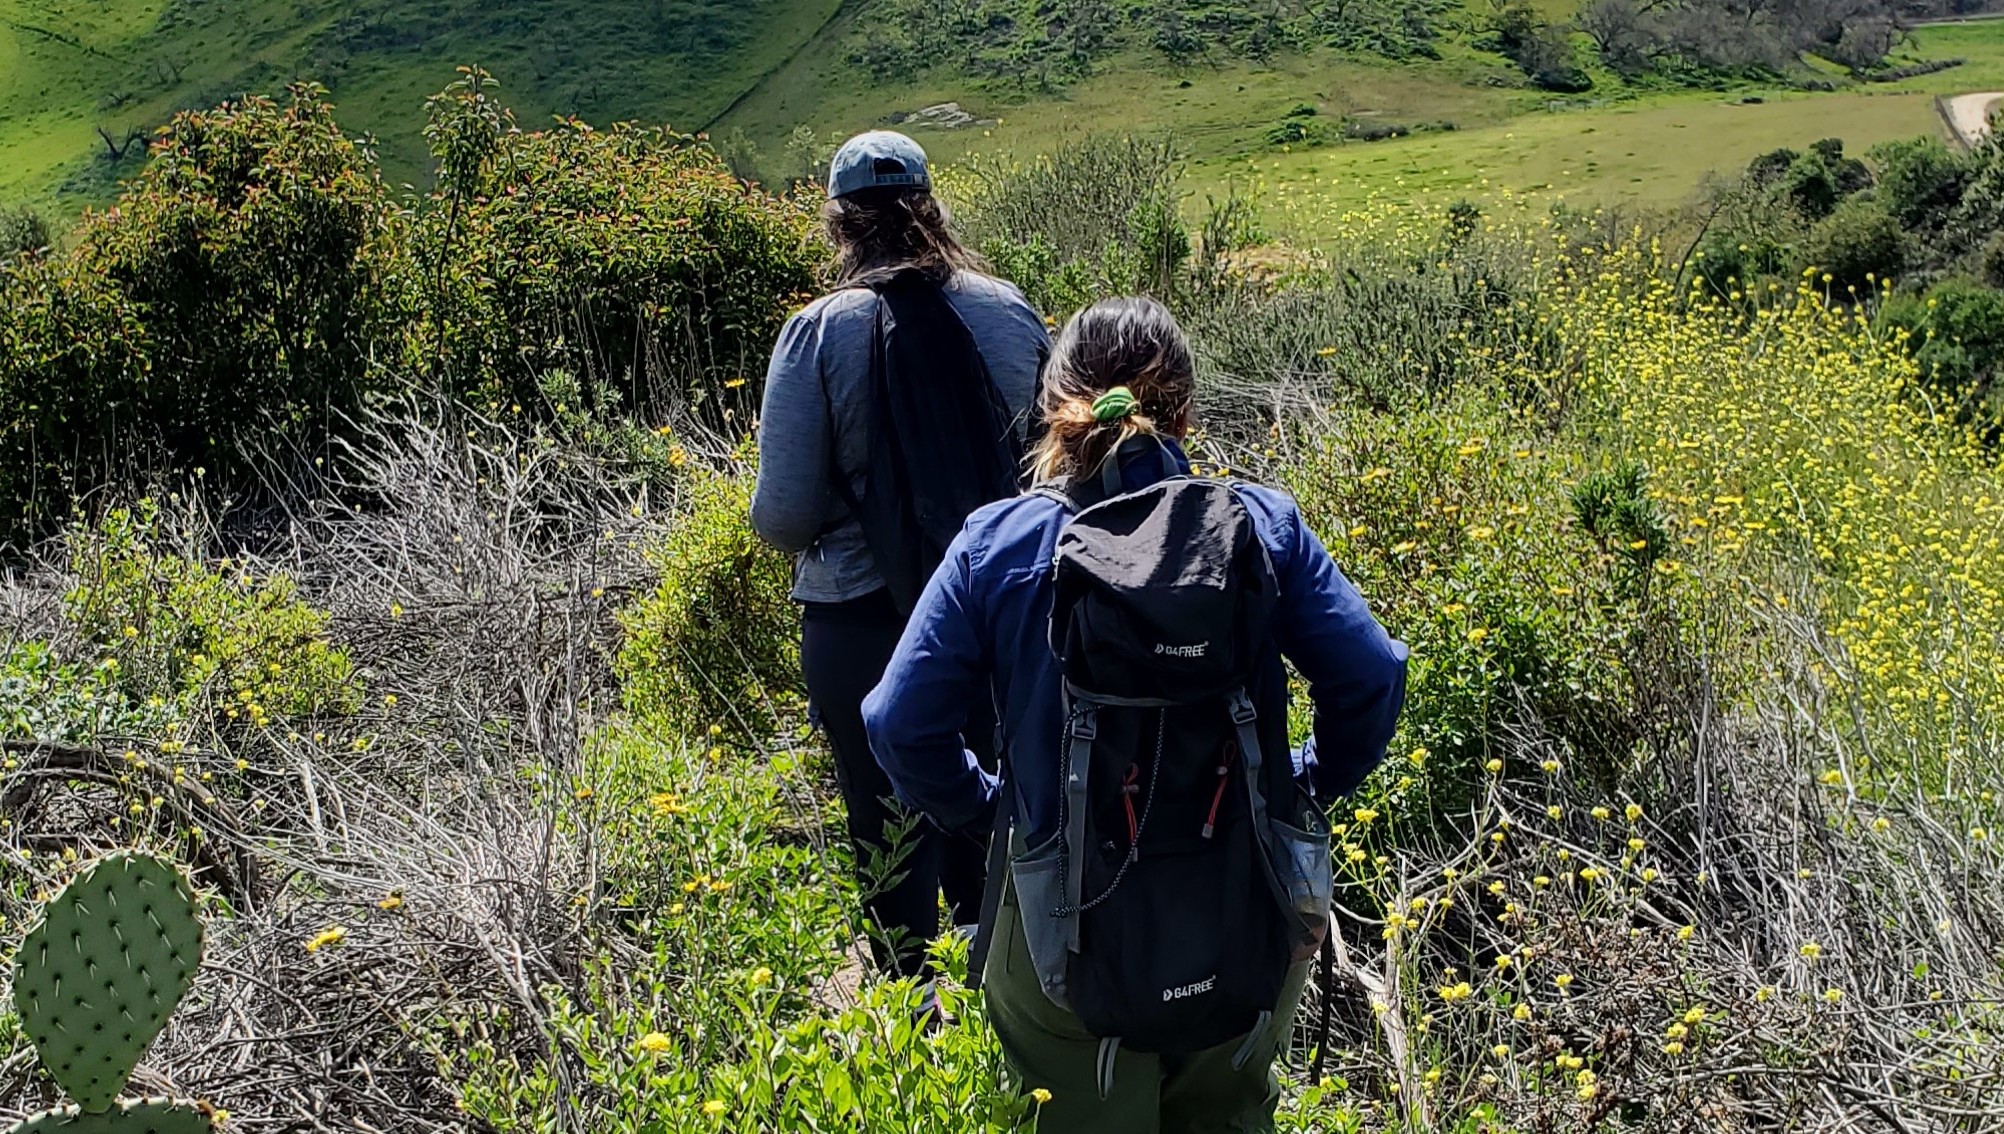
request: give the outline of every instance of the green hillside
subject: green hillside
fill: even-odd
[[[599,125],[629,119],[713,132],[741,169],[771,180],[800,175],[841,133],[955,102],[972,120],[956,128],[909,127],[943,157],[978,151],[1031,155],[1067,137],[1109,129],[1173,132],[1201,187],[1260,180],[1284,194],[1312,188],[1319,203],[1340,208],[1373,195],[1548,186],[1588,198],[1674,201],[1687,195],[1707,169],[1734,166],[1765,150],[1840,132],[1855,146],[1938,129],[1928,94],[2004,86],[2004,24],[1928,27],[1896,51],[1896,61],[1964,57],[1967,65],[1898,84],[1855,84],[1833,69],[1838,91],[1806,95],[1775,79],[1704,91],[1646,82],[1633,86],[1589,63],[1593,89],[1564,98],[1538,89],[1477,35],[1491,5],[1416,4],[1429,38],[1405,44],[1323,29],[1283,50],[1268,50],[1237,4],[1180,7],[1222,14],[1185,57],[1134,30],[1149,5],[1136,7],[1091,50],[1034,52],[983,32],[927,47],[877,42],[927,7],[900,0],[452,0],[425,6],[393,0],[0,0],[0,200],[69,209],[104,198],[136,165],[142,138],[176,112],[305,78],[328,86],[347,129],[374,137],[392,179],[424,177],[423,101],[465,63],[488,68],[525,126],[572,113]],[[1564,19],[1573,6],[1557,0],[1536,9]],[[1577,58],[1590,62],[1595,52],[1575,35]],[[1412,134],[1366,143],[1352,134]],[[1096,0],[1075,0],[1056,11],[1086,10]]]
[[[829,0],[450,0],[422,5],[383,0],[0,0],[0,199],[99,198],[130,164],[112,162],[100,128],[120,146],[131,132],[155,129],[176,109],[207,106],[246,91],[270,92],[297,78],[331,87],[348,128],[375,134],[392,175],[414,178],[424,167],[423,98],[447,84],[458,64],[477,63],[496,75],[525,125],[572,113],[596,122],[645,119],[695,129],[815,33],[837,6]]]

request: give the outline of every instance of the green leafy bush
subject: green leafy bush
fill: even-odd
[[[1922,295],[1902,296],[1888,303],[1881,313],[1883,322],[1908,334],[1917,363],[1932,396],[1946,399],[1956,416],[1992,433],[2004,428],[2004,334],[2004,292],[1971,281],[1958,279],[1944,282]]]
[[[116,663],[106,658],[95,662],[65,661],[46,642],[32,641],[17,644],[0,656],[0,738],[86,743],[100,736],[158,736],[179,719],[178,707],[148,698],[135,700],[128,695]]]
[[[713,735],[743,746],[761,746],[779,733],[799,692],[798,621],[790,596],[791,564],[758,538],[749,523],[749,485],[746,480],[699,472],[689,481],[667,538],[652,558],[662,577],[655,590],[621,615],[627,638],[617,661],[627,706],[686,736]]]
[[[37,253],[49,246],[53,238],[52,231],[46,219],[35,210],[27,206],[0,207],[0,266],[25,254]]]
[[[536,133],[518,132],[470,76],[433,103],[433,142],[451,175],[414,212],[408,272],[411,315],[404,338],[404,364],[420,374],[437,370],[450,387],[491,407],[539,403],[539,378],[552,370],[577,376],[587,396],[623,410],[653,413],[741,388],[755,400],[772,340],[787,312],[806,300],[826,255],[809,237],[813,214],[804,200],[771,195],[739,183],[718,155],[688,135],[626,124],[599,131],[573,119]]]
[[[1783,150],[1756,160],[1754,168],[1758,177],[1764,165],[1771,171],[1776,160],[1786,155],[1790,160],[1786,167],[1772,174],[1772,182],[1786,201],[1805,218],[1814,221],[1828,216],[1848,196],[1871,186],[1874,180],[1869,169],[1862,161],[1845,156],[1841,139],[1823,139],[1813,144],[1808,152],[1796,154]]]
[[[1794,254],[1792,245],[1781,240],[1771,231],[1756,228],[1750,231],[1733,225],[1707,234],[1694,257],[1695,270],[1717,296],[1743,299],[1756,291],[1750,285],[1758,281],[1775,279],[1790,272]]]
[[[1880,196],[1889,212],[1910,230],[1938,228],[1961,195],[1970,173],[1970,162],[1937,138],[1930,136],[1878,145],[1867,154],[1875,166]]]
[[[0,496],[11,504],[0,516],[0,541],[19,540],[48,532],[67,515],[73,499],[154,459],[146,440],[153,429],[146,412],[153,397],[148,352],[150,327],[117,286],[69,258],[30,260],[0,272]]]
[[[1270,145],[1276,146],[1311,145],[1319,143],[1323,137],[1323,130],[1320,123],[1303,116],[1289,115],[1268,127],[1265,133],[1265,140]]]
[[[99,484],[133,480],[153,470],[199,466],[237,486],[248,485],[256,457],[316,448],[330,422],[357,406],[370,381],[369,345],[385,324],[384,279],[394,239],[387,194],[369,153],[340,130],[318,88],[298,84],[281,103],[258,98],[175,117],[155,144],[153,157],[110,210],[86,217],[67,252],[0,271],[0,494],[25,505],[0,524],[0,539],[60,522],[71,499]]]
[[[224,489],[255,492],[307,470],[368,393],[411,378],[435,379],[491,411],[521,405],[553,415],[585,409],[659,417],[695,402],[725,421],[755,404],[765,355],[784,315],[807,296],[825,259],[806,202],[741,186],[715,154],[693,137],[633,126],[597,131],[573,120],[536,134],[517,131],[484,74],[471,69],[430,104],[439,188],[410,205],[393,199],[380,179],[372,152],[342,132],[321,89],[296,84],[281,103],[258,98],[176,116],[115,208],[87,217],[65,251],[0,263],[0,496],[22,504],[0,516],[0,540],[47,534],[67,519],[72,502],[104,486],[130,490],[163,473],[199,469]],[[575,395],[562,405],[543,395],[552,374]]]
[[[1810,231],[1798,255],[1805,268],[1813,267],[1830,277],[1830,283],[1841,294],[1847,289],[1871,295],[1877,281],[1900,273],[1908,261],[1908,240],[1897,219],[1874,197],[1860,194],[1846,199]]]

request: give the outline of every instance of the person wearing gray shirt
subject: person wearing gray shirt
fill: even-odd
[[[770,363],[758,429],[760,459],[750,518],[761,538],[798,558],[792,597],[803,606],[802,667],[814,717],[828,738],[848,815],[875,961],[890,976],[926,977],[926,944],[937,934],[942,891],[956,926],[976,922],[983,888],[984,848],[976,835],[944,831],[922,819],[901,839],[891,832],[913,821],[894,801],[892,787],[871,752],[860,714],[861,701],[880,680],[906,620],[887,588],[861,524],[848,505],[868,493],[880,297],[868,284],[900,270],[915,269],[937,284],[966,330],[1022,442],[1050,341],[1046,325],[1015,286],[984,273],[982,263],[953,237],[943,206],[932,195],[923,151],[909,137],[881,130],[854,137],[834,155],[823,219],[837,250],[837,288],[792,317],[783,328]],[[972,706],[967,743],[980,752],[990,739],[981,706]]]

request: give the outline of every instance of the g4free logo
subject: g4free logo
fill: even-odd
[[[1217,978],[1215,974],[1200,981],[1178,987],[1163,989],[1162,998],[1164,1003],[1205,994],[1213,990]]]
[[[1164,656],[1185,659],[1198,659],[1206,656],[1209,642],[1201,642],[1190,645],[1175,646],[1159,643],[1155,646],[1154,653],[1159,656]]]

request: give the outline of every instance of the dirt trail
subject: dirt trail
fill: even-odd
[[[1944,114],[1952,131],[1966,146],[1973,147],[1990,134],[1989,113],[2000,100],[2004,100],[2004,92],[1967,93],[1942,99]]]

